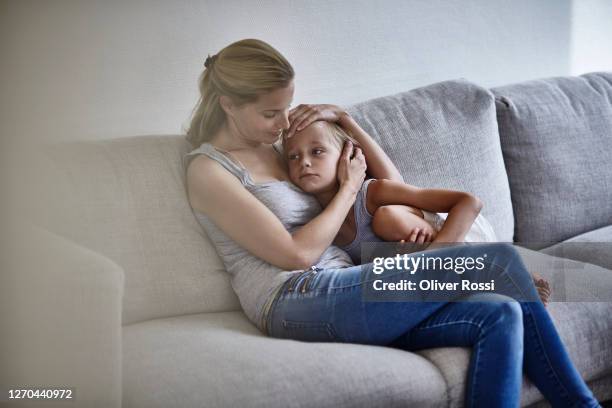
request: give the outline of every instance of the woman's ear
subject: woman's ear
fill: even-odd
[[[232,115],[234,106],[232,102],[227,96],[223,95],[221,95],[219,99],[219,103],[221,107],[227,115]]]

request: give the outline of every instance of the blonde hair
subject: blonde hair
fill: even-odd
[[[350,141],[356,146],[360,146],[359,144],[349,131],[344,128],[338,124],[333,122],[323,121],[326,134],[331,142],[342,152],[344,145],[345,141]],[[282,136],[282,145],[283,151],[285,150],[286,138]],[[296,137],[295,135],[292,137]]]
[[[342,127],[336,123],[330,122],[325,122],[326,126],[324,127],[328,130],[328,135],[332,141],[338,147],[341,152],[346,141],[351,141],[355,146],[359,146],[359,143],[352,136],[350,132]]]
[[[255,103],[260,95],[267,93],[279,88],[287,87],[295,74],[292,66],[278,51],[268,44],[260,40],[254,39],[243,39],[227,46],[214,56],[207,58],[205,65],[205,69],[199,77],[199,85],[200,97],[194,109],[189,127],[185,136],[192,146],[197,147],[212,137],[224,123],[227,116],[218,101],[223,94],[239,107],[249,103]]]

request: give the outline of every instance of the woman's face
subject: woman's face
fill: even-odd
[[[247,104],[240,107],[228,103],[225,109],[228,121],[228,126],[244,141],[252,144],[263,143],[270,144],[276,142],[280,136],[279,129],[285,130],[289,128],[290,124],[288,118],[289,111],[294,92],[294,85],[292,80],[287,87],[277,89],[266,94],[261,95],[256,102]]]
[[[292,182],[306,192],[312,194],[316,194],[337,189],[337,167],[341,153],[338,147],[327,133],[324,122],[316,121],[287,140],[284,145],[285,157],[288,163],[289,175]]]

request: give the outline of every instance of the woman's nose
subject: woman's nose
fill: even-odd
[[[288,130],[290,126],[290,123],[288,117],[288,111],[285,111],[281,116],[281,123],[277,124],[278,127],[276,128],[281,129]]]

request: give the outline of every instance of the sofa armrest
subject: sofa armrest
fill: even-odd
[[[11,233],[10,239],[4,239],[10,248],[6,255],[0,288],[2,323],[1,349],[3,370],[0,375],[1,401],[7,401],[7,388],[73,388],[74,400],[65,406],[121,407],[121,359],[122,303],[124,276],[123,269],[109,259],[41,228],[24,224]]]

